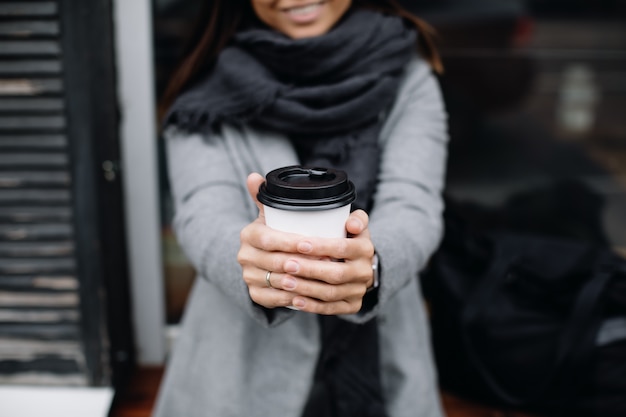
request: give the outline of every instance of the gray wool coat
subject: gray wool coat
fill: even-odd
[[[172,127],[166,131],[168,166],[175,207],[174,227],[179,241],[199,275],[189,300],[178,340],[168,364],[155,409],[154,417],[299,417],[309,393],[320,345],[318,322],[312,314],[280,308],[270,323],[263,310],[251,301],[237,259],[241,229],[257,216],[257,209],[246,190],[246,178],[250,172],[264,173],[281,166],[298,164],[297,155],[286,137],[245,127],[224,126],[208,135],[183,133]],[[370,214],[371,237],[381,260],[382,272],[377,305],[368,312],[342,317],[358,323],[378,316],[383,389],[389,417],[438,417],[442,415],[431,354],[427,320],[416,277],[440,241],[442,230],[441,213],[447,142],[446,115],[438,85],[427,64],[416,56],[407,66],[396,101],[387,115],[380,137],[382,160],[374,207]]]

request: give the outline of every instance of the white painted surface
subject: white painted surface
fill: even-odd
[[[121,126],[122,158],[121,165],[125,199],[127,242],[129,253],[134,326],[139,364],[145,365],[160,364],[164,361],[166,345],[164,328],[165,324],[164,289],[161,258],[157,148],[152,41],[151,5],[149,0],[114,0],[115,45],[118,70],[118,85],[122,120]]]
[[[65,388],[31,387],[19,387],[5,386],[0,388],[0,416],[7,417],[106,417],[110,408],[114,391],[110,388]]]

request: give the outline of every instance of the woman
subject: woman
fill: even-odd
[[[164,120],[170,178],[176,210],[174,224],[180,243],[200,274],[188,303],[182,329],[159,396],[155,416],[274,416],[289,417],[312,416],[441,416],[427,326],[416,277],[439,242],[441,231],[442,190],[447,137],[445,112],[432,69],[441,70],[426,25],[390,1],[320,0],[207,0],[208,19],[196,43],[173,78],[164,100]],[[358,197],[346,226],[348,239],[322,239],[277,232],[266,226],[256,195],[265,172],[295,163],[344,169],[356,185]],[[330,257],[344,262],[327,262]]]

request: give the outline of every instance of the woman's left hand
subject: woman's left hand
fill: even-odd
[[[293,305],[300,310],[325,315],[349,314],[356,313],[361,309],[362,301],[367,289],[373,285],[372,259],[374,254],[374,247],[371,241],[368,226],[369,217],[363,210],[357,210],[351,214],[346,223],[348,238],[336,239],[305,237],[297,244],[297,251],[306,257],[292,257],[284,263],[283,268],[286,274],[293,278],[293,289],[283,289],[297,294],[293,299]],[[329,261],[336,258],[341,261]]]

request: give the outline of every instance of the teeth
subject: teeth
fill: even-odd
[[[319,4],[312,4],[304,6],[292,8],[288,10],[289,13],[295,15],[302,15],[313,12],[314,11],[321,5]]]

